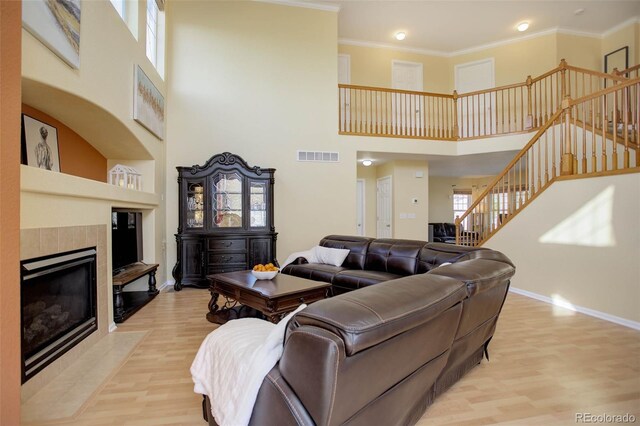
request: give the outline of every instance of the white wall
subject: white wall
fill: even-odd
[[[555,182],[529,206],[511,220],[484,245],[503,252],[515,263],[517,270],[512,282],[513,287],[632,321],[640,322],[640,311],[637,306],[640,299],[640,267],[638,261],[638,251],[640,247],[640,224],[638,218],[640,207],[640,173]]]
[[[229,151],[239,155],[251,165],[275,168],[275,226],[278,233],[277,248],[278,259],[284,260],[291,252],[309,249],[327,234],[338,233],[355,234],[356,152],[337,142],[337,13],[256,2],[216,2],[182,1],[167,3],[168,39],[168,68],[167,179],[167,235],[175,234],[178,224],[178,191],[176,166],[203,164],[214,154]],[[340,152],[340,163],[309,163],[296,161],[297,149]],[[174,264],[176,257],[176,243],[172,238],[168,243],[167,264]]]

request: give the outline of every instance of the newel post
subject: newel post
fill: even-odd
[[[527,80],[526,78],[527,92],[527,97],[528,113],[526,123],[526,128],[529,129],[533,127],[534,127],[533,119],[532,104],[532,80],[531,75],[528,75]]]
[[[571,119],[571,110],[570,105],[571,99],[568,95],[563,98],[561,107],[565,116],[564,119],[564,133],[563,154],[561,160],[561,166],[560,175],[572,175],[574,172],[574,162],[577,160],[573,152],[572,154],[571,131],[570,127]]]
[[[565,98],[568,94],[566,88],[566,69],[567,63],[564,58],[562,58],[559,67],[560,67],[561,77],[561,99],[565,99]]]
[[[458,117],[458,95],[457,90],[453,90],[453,105],[454,109],[453,120],[454,118],[453,126],[453,130],[455,137],[457,141],[460,137],[459,138]]]

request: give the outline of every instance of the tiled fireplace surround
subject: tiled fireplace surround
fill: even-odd
[[[108,333],[110,319],[108,305],[109,301],[107,287],[107,225],[92,225],[88,226],[79,226],[52,228],[21,229],[20,238],[20,259],[24,260],[88,247],[97,247],[97,312],[98,330],[93,333],[24,384],[21,393],[22,401],[26,401],[68,367],[92,346]]]

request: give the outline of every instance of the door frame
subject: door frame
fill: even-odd
[[[467,67],[479,65],[483,63],[491,63],[491,88],[495,87],[495,57],[487,58],[475,61],[454,65],[454,88],[458,91],[458,82],[459,78],[458,73],[459,70]]]
[[[366,180],[359,178],[356,181],[357,188],[360,183],[362,188],[361,191],[361,195],[362,196],[358,197],[358,190],[356,187],[356,204],[361,203],[361,211],[362,217],[360,218],[356,217],[357,221],[361,218],[361,225],[360,232],[359,236],[365,236],[366,234]],[[356,215],[357,217],[357,210]]]
[[[347,80],[349,80],[345,83],[340,83],[339,81],[339,84],[351,84],[351,71],[350,54],[345,54],[339,53],[338,56],[338,58],[344,58],[346,59],[348,67],[348,71]],[[338,68],[339,66],[339,59],[338,60]]]
[[[393,212],[393,176],[391,175],[390,175],[377,178],[376,183],[376,238],[382,238],[378,233],[380,218],[380,197],[378,196],[379,192],[378,190],[380,181],[383,180],[388,179],[389,183],[389,200],[390,206],[389,210],[390,214],[389,227],[390,236],[387,238],[393,238],[393,221],[394,217]]]
[[[419,88],[414,91],[420,91],[420,92],[424,91],[424,77],[423,64],[419,62],[415,62],[393,59],[392,58],[391,65],[391,76],[392,80],[391,83],[391,87],[395,89],[394,84],[396,71],[394,65],[398,64],[407,65],[417,66],[419,69],[422,78],[420,79],[419,84]]]

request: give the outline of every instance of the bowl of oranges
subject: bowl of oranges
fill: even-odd
[[[265,264],[267,265],[259,264],[254,266],[252,271],[251,271],[254,276],[259,280],[271,280],[276,276],[279,271],[279,269],[275,267],[272,263]]]

